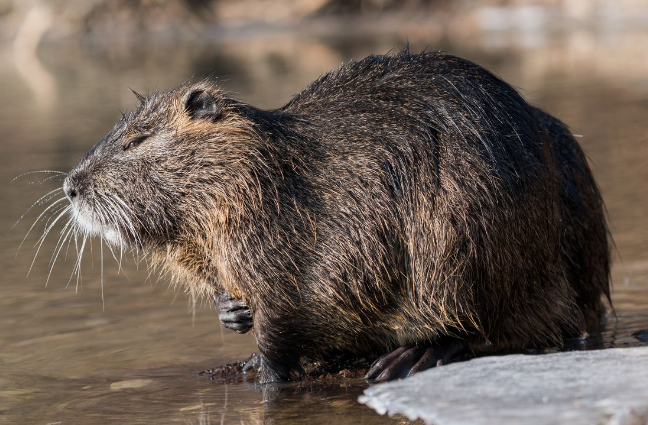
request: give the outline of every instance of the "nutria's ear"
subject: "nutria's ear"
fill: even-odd
[[[205,90],[197,89],[190,92],[186,97],[184,108],[188,115],[195,119],[208,119],[215,120],[222,114],[222,106],[220,101],[212,94]]]

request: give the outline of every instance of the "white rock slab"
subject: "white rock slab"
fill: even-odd
[[[648,347],[637,347],[537,355],[516,355],[485,357],[432,369],[403,380],[372,386],[358,400],[382,414],[402,414],[411,420],[422,419],[426,424],[445,425],[571,424],[648,425]]]

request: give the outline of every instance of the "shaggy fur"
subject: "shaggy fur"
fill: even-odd
[[[254,331],[262,358],[262,381],[296,378],[303,358],[325,361],[338,352],[362,356],[452,335],[466,340],[473,351],[561,346],[563,338],[596,328],[603,310],[602,295],[609,296],[609,255],[602,201],[581,149],[563,123],[525,102],[509,85],[471,62],[442,53],[403,53],[369,57],[343,66],[319,78],[280,109],[264,111],[234,100],[207,82],[184,85],[168,92],[151,94],[88,153],[67,179],[66,189],[78,192],[72,204],[90,230],[105,235],[111,230],[113,244],[147,249],[156,263],[172,273],[177,281],[206,296],[222,289],[250,304],[254,317]]]

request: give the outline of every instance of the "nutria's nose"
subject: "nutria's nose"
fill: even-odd
[[[77,197],[78,195],[78,190],[73,180],[68,176],[65,180],[63,186],[63,190],[65,194],[72,203]]]

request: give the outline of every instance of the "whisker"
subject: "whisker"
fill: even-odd
[[[39,238],[38,247],[35,254],[27,274],[29,276],[39,252],[42,247],[46,237],[53,227],[63,215],[64,215],[73,207],[69,204],[63,211],[59,213],[57,217],[52,222],[45,230],[42,236]]]
[[[115,196],[111,196],[111,199],[117,202],[121,205],[130,213],[132,217],[134,217],[143,228],[145,228],[144,224],[140,218],[135,213],[132,208],[128,205],[121,199]]]
[[[73,276],[74,276],[78,261],[79,255],[80,255],[79,250],[78,240],[79,236],[79,229],[77,228],[74,234],[74,239],[75,251],[77,256],[77,260],[76,260],[71,274],[67,284],[66,287],[67,288],[71,282]]]
[[[74,220],[71,217],[66,224],[61,232],[61,236],[55,248],[54,253],[50,262],[50,267],[46,281],[45,286],[46,288],[49,281],[55,264],[64,245],[66,241],[70,236],[74,228],[72,221]]]
[[[119,209],[113,200],[108,200],[112,205],[115,212],[115,217],[117,222],[123,224],[123,227],[132,235],[132,239],[134,239],[136,248],[139,244],[140,246],[141,242],[133,224],[133,223],[128,216],[123,210]]]
[[[124,201],[119,198],[115,196],[110,196],[109,200],[112,204],[115,210],[122,219],[122,221],[130,231],[135,241],[135,245],[138,250],[142,243],[140,235],[138,234],[132,221],[128,214],[124,210],[119,208],[115,203],[117,202],[129,211],[131,215],[137,219],[140,225],[143,224],[140,219],[136,216],[132,210]],[[145,226],[140,226],[144,228]]]
[[[140,236],[136,230],[134,225],[128,214],[116,204],[116,201],[124,202],[113,196],[111,196],[107,201],[111,206],[111,211],[113,211],[116,222],[120,224],[123,228],[131,234],[135,244],[134,255],[139,253],[139,247],[143,244]],[[123,257],[124,244],[122,240],[120,247],[120,259],[119,264],[121,270],[121,264]],[[129,209],[126,205],[123,205]]]
[[[12,226],[11,229],[13,229],[25,216],[33,207],[37,205],[41,205],[46,202],[47,202],[54,197],[55,192],[58,192],[62,188],[58,188],[53,190],[42,196],[29,207],[19,218]]]
[[[47,220],[45,223],[44,228],[47,228],[53,217],[57,216],[58,214],[66,208],[64,205],[59,205],[54,208],[51,211],[47,212]],[[20,243],[16,252],[15,258],[17,258],[19,254],[22,247],[26,241],[28,236],[33,228],[34,228],[40,219],[40,216],[32,225],[27,233]],[[34,245],[34,247],[38,245],[42,236],[42,234]]]
[[[53,223],[55,218],[59,218],[60,212],[64,210],[69,210],[73,207],[70,205],[62,206],[64,205],[59,205],[55,210],[54,208],[47,218],[43,226],[47,229],[51,229],[50,225]],[[45,236],[45,234],[42,234],[34,245],[35,246],[40,243]]]
[[[67,261],[68,254],[70,245],[71,245],[71,241],[74,239],[71,237],[68,238],[68,239],[64,261]],[[72,227],[72,231],[71,235],[75,235],[78,233],[79,229],[77,224],[73,221]]]
[[[30,227],[20,243],[16,253],[16,257],[17,256],[21,248],[29,235],[34,228],[37,224],[50,210],[54,208],[53,215],[58,213],[60,205],[58,206],[56,205],[66,198],[61,198],[54,202],[49,206],[36,218],[34,222]]]
[[[103,235],[99,234],[99,252],[100,258],[99,267],[100,271],[99,272],[101,287],[101,304],[104,312],[106,309],[106,302],[104,297],[103,274],[103,248],[104,242]],[[107,207],[104,204],[98,203],[95,206],[95,208],[102,224],[103,225],[112,224],[108,219],[111,215]],[[92,247],[92,243],[90,246]]]
[[[126,275],[124,270],[122,268],[121,259],[118,260],[115,253],[113,249],[109,243],[106,244],[113,258],[116,262],[118,265],[118,274],[120,273],[124,273],[124,275]],[[121,243],[120,245],[120,250],[121,248]]]
[[[121,261],[123,249],[123,242],[120,238],[119,244],[120,252],[120,259],[118,260],[114,251],[111,245],[108,242],[107,245],[113,257],[118,264],[118,273],[122,272],[122,265]],[[106,205],[105,209],[108,216],[114,219],[114,224],[116,227],[120,227],[120,223],[122,220],[113,210],[113,208],[109,208]],[[111,206],[114,207],[113,203],[110,199],[106,199]]]
[[[38,183],[41,184],[54,179],[63,179],[67,176],[57,174],[57,175],[50,176],[43,179]]]
[[[48,227],[49,225],[57,215],[57,214],[68,206],[69,205],[62,204],[64,205],[59,205],[55,208],[45,217],[42,217],[45,221],[43,225],[44,227]]]
[[[114,203],[107,197],[102,198],[103,202],[95,204],[96,212],[103,226],[107,225],[114,228],[119,229],[122,220],[114,210],[116,210]],[[104,243],[103,235],[100,235],[101,265],[102,302],[105,308],[104,294],[103,289],[103,241]],[[119,271],[122,271],[121,261],[118,261],[110,243],[106,243],[113,257],[119,266]],[[120,250],[123,249],[123,242],[120,237]]]
[[[49,265],[52,265],[53,260],[58,248],[60,243],[61,247],[63,245],[65,241],[64,241],[63,237],[66,233],[66,229],[71,228],[71,224],[74,218],[70,217],[67,222],[62,229],[60,233],[59,239],[58,239],[53,252]]]
[[[73,271],[73,276],[75,271],[77,276],[76,283],[75,292],[78,293],[80,281],[82,285],[81,263],[84,251],[87,239],[88,239],[88,235],[84,232],[83,239],[79,252],[78,258]]]
[[[94,259],[93,242],[94,238],[90,237],[88,238],[90,249],[90,253],[91,269],[94,270]],[[101,235],[102,234],[98,235],[101,236]]]
[[[12,182],[24,176],[33,174],[42,173],[53,173],[67,176],[68,173],[63,172],[56,170],[38,170],[36,171],[32,171],[24,173],[21,174],[13,178],[11,181]]]
[[[102,309],[105,313],[105,307],[104,286],[104,271],[103,266],[104,262],[103,257],[103,237],[100,236],[100,281],[101,291],[102,305]]]

